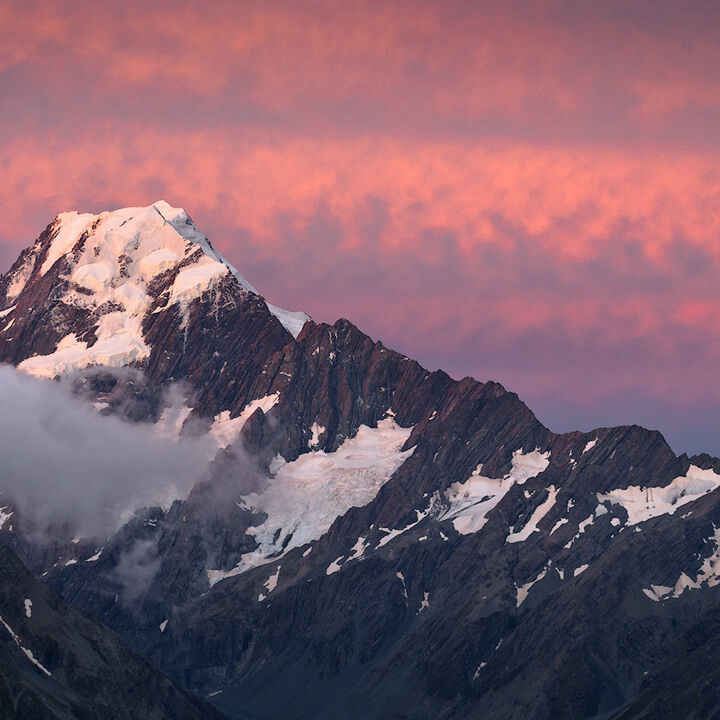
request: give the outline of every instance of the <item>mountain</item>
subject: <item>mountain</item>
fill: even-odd
[[[43,583],[38,582],[7,547],[0,545],[0,663],[0,716],[7,719],[30,720],[82,720],[101,717],[108,720],[178,717],[201,720],[221,719],[221,715],[209,706],[176,686],[170,679],[155,668],[112,632],[80,615]]]
[[[61,214],[0,280],[0,359],[34,376],[61,378],[106,415],[118,416],[185,444],[200,436],[214,442],[215,458],[190,494],[162,507],[145,507],[109,537],[57,537],[47,544],[24,530],[23,508],[4,500],[0,537],[75,608],[112,628],[162,669],[233,718],[572,718],[711,717],[720,711],[711,659],[717,644],[720,570],[720,460],[706,455],[677,457],[660,433],[635,426],[556,434],[544,427],[518,397],[498,384],[434,372],[370,339],[346,319],[329,326],[270,305],[213,248],[184,211],[158,204],[92,215]],[[128,596],[117,575],[130,558],[150,570]]]

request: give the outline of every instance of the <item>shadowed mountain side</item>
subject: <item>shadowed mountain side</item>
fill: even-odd
[[[35,580],[8,548],[0,543],[0,647],[0,715],[9,720],[87,720],[100,717],[106,720],[165,719],[169,717],[203,720],[221,720],[222,715],[178,686],[134,651],[113,632],[82,616],[45,585]]]

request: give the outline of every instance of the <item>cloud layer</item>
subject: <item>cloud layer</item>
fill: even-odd
[[[554,2],[223,3],[93,4],[5,3],[0,11],[0,161],[5,192],[0,196],[0,260],[5,268],[58,212],[71,208],[92,211],[164,199],[183,207],[252,282],[277,304],[304,309],[320,321],[345,315],[375,336],[434,367],[500,381],[519,393],[554,429],[638,421],[664,430],[677,450],[720,450],[709,424],[720,415],[720,393],[714,380],[720,348],[717,275],[720,252],[720,90],[717,4]]]
[[[145,506],[168,506],[174,499],[185,498],[195,483],[205,475],[215,449],[207,438],[184,438],[182,443],[148,430],[147,426],[100,415],[86,400],[73,396],[67,384],[33,379],[10,367],[0,365],[0,458],[0,493],[16,502],[26,523],[25,530],[47,532],[51,527],[86,537],[104,537],[115,531],[130,518],[135,510]]]

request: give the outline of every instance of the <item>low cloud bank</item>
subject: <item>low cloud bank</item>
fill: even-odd
[[[216,448],[209,437],[184,437],[182,441],[161,434],[148,424],[128,422],[113,416],[102,416],[86,401],[74,396],[67,384],[33,379],[8,366],[0,366],[0,493],[18,504],[20,519],[27,531],[46,533],[61,529],[85,537],[107,537],[127,521],[138,508],[149,505],[168,506],[174,499],[186,497],[195,483],[205,475]]]

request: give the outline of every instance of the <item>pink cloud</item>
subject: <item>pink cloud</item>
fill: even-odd
[[[719,50],[714,36],[718,11],[709,4],[692,13],[648,4],[539,3],[272,3],[50,4],[9,2],[0,7],[0,174],[0,241],[5,265],[58,211],[149,203],[160,197],[184,206],[216,243],[274,302],[303,308],[324,321],[345,314],[390,344],[458,373],[497,377],[532,399],[559,398],[591,407],[609,394],[636,391],[677,404],[676,375],[693,368],[682,389],[683,402],[713,396],[719,344],[715,271],[720,261],[720,175],[718,170]]]

